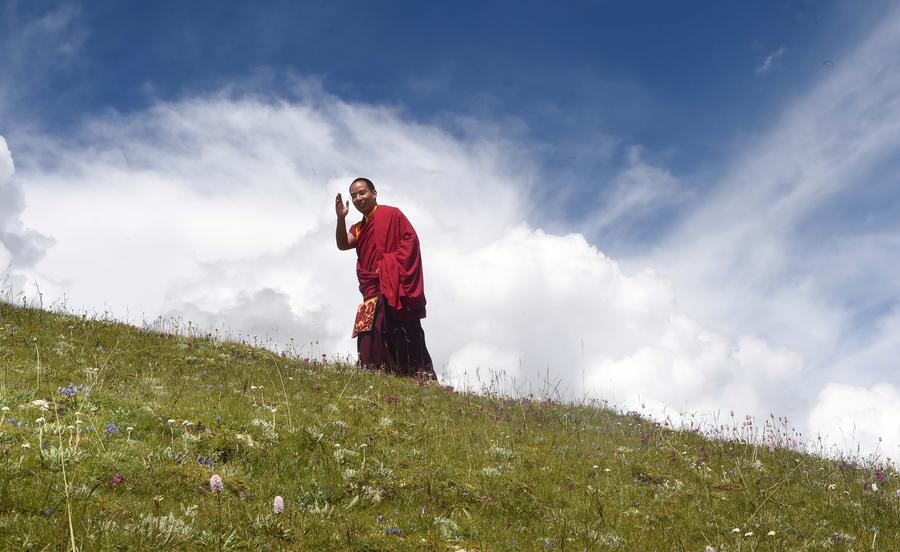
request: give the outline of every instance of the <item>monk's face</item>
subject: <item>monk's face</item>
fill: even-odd
[[[356,209],[364,215],[368,215],[377,204],[376,200],[377,192],[370,190],[365,182],[359,181],[353,183],[350,187],[350,193],[351,199]]]

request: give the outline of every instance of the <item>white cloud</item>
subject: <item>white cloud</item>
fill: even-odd
[[[728,335],[756,335],[775,347],[793,349],[813,371],[794,383],[796,402],[813,405],[820,390],[851,375],[865,385],[898,385],[897,373],[886,353],[896,354],[900,345],[885,328],[897,328],[893,313],[898,289],[896,275],[900,268],[896,236],[900,231],[895,152],[900,148],[900,61],[894,53],[900,48],[900,13],[896,10],[867,35],[854,53],[849,51],[840,67],[825,73],[806,95],[787,105],[781,118],[766,135],[731,163],[731,167],[708,195],[695,198],[692,207],[647,258],[628,260],[627,264],[652,264],[672,280],[685,314]],[[900,406],[884,404],[894,414]],[[896,438],[891,430],[884,438]]]
[[[756,68],[756,74],[762,74],[767,73],[780,58],[786,53],[786,49],[781,45],[779,48],[767,56],[763,62]]]
[[[39,268],[46,276],[42,286],[69,295],[71,305],[108,309],[122,316],[182,315],[204,325],[249,334],[316,343],[323,351],[344,354],[354,348],[348,336],[357,295],[351,254],[340,254],[333,245],[333,193],[344,191],[352,177],[365,173],[376,181],[382,201],[402,206],[422,236],[430,314],[424,323],[439,371],[452,379],[476,368],[502,370],[519,386],[538,390],[547,373],[565,396],[582,394],[583,374],[648,348],[664,350],[673,333],[686,342],[707,331],[678,315],[670,283],[647,270],[630,276],[578,234],[558,236],[530,227],[525,220],[534,172],[512,152],[484,139],[458,140],[435,129],[405,122],[392,111],[316,96],[294,103],[215,97],[158,105],[144,113],[95,121],[76,142],[46,144],[47,168],[28,173],[29,206],[25,220],[58,239]],[[712,363],[698,369],[701,377],[683,383],[678,401],[696,405],[711,387],[704,377]],[[686,348],[657,361],[651,369],[661,377],[679,360],[688,363],[704,350]],[[589,391],[621,397],[645,392],[639,381],[610,390],[595,379]],[[677,399],[666,393],[659,401]]]
[[[600,201],[596,201],[596,206],[590,218],[582,226],[582,230],[586,235],[606,237],[610,234],[621,234],[650,222],[651,217],[662,208],[671,206],[684,199],[686,195],[677,179],[666,169],[646,163],[641,157],[641,147],[632,146],[627,149],[627,158],[625,166],[612,178]]]
[[[7,270],[6,275],[13,279],[11,283],[13,295],[19,291],[27,270],[41,257],[50,242],[45,236],[23,227],[20,216],[24,208],[24,194],[19,184],[14,181],[15,165],[4,136],[0,135],[0,269]]]
[[[815,405],[810,414],[809,423],[811,431],[823,436],[826,443],[837,443],[837,452],[855,452],[857,447],[864,451],[878,452],[882,457],[889,457],[896,462],[900,455],[900,387],[886,383],[881,383],[868,387],[864,387],[841,383],[830,383],[821,392]]]

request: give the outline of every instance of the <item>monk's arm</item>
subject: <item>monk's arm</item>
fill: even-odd
[[[347,231],[345,219],[343,218],[338,218],[336,230],[336,243],[339,250],[346,250],[355,248],[356,244],[356,237]]]

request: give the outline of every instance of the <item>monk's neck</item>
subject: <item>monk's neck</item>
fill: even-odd
[[[378,208],[378,207],[377,203],[367,214],[363,214],[363,218],[364,222],[368,221],[374,214]]]

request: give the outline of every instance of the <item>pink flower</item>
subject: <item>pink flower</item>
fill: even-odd
[[[224,488],[223,479],[217,474],[213,474],[210,478],[210,488],[213,493],[217,493],[221,492]]]
[[[715,548],[710,545],[707,545],[705,549],[705,552],[715,552]]]
[[[279,495],[274,498],[273,506],[273,510],[275,514],[279,514],[283,513],[284,509],[284,504],[283,497]]]

